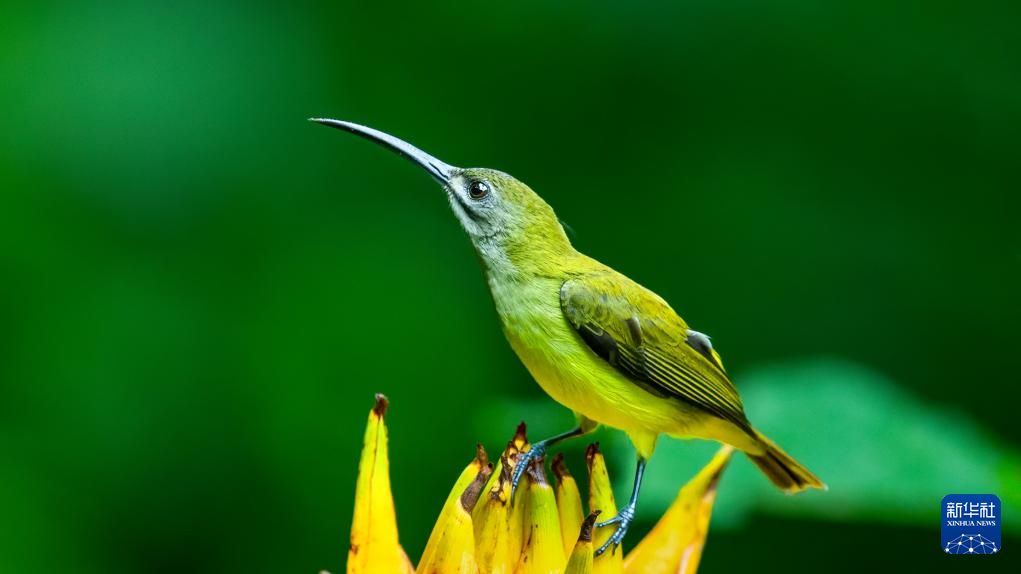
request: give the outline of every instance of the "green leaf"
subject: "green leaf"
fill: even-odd
[[[928,524],[937,524],[940,500],[948,493],[995,493],[1002,499],[1005,513],[1016,515],[1021,503],[1021,456],[983,428],[972,416],[953,408],[929,405],[898,387],[894,381],[867,368],[843,360],[820,359],[759,368],[737,379],[750,418],[758,428],[828,483],[830,491],[812,491],[791,498],[774,489],[744,457],[738,457],[721,484],[715,525],[733,525],[752,512],[825,519]],[[655,516],[667,507],[681,484],[704,464],[716,447],[712,443],[668,440],[662,440],[650,465],[642,494],[643,514]],[[631,454],[617,452],[614,461],[618,473],[628,472],[632,465]],[[986,396],[961,394],[979,403],[968,406],[980,408]],[[1015,521],[1004,526],[1017,532],[1019,524]]]

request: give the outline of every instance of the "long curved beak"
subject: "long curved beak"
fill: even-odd
[[[331,119],[319,118],[310,118],[310,121],[352,133],[374,142],[409,159],[422,167],[443,185],[447,185],[457,168],[443,162],[400,139],[372,128],[349,122]]]

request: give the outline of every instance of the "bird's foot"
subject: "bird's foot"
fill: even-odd
[[[635,517],[635,507],[632,503],[625,507],[614,517],[602,522],[596,523],[595,526],[599,528],[616,524],[618,525],[615,531],[610,537],[595,553],[596,557],[602,554],[608,549],[612,549],[611,554],[617,549],[627,532],[630,525]]]
[[[512,475],[510,499],[512,502],[520,480],[527,468],[536,460],[540,460],[545,454],[547,445],[546,441],[539,441],[531,445],[528,451],[519,453],[514,470]]]

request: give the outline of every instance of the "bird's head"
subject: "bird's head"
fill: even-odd
[[[445,163],[404,141],[378,130],[350,122],[328,119],[312,119],[311,121],[353,133],[370,140],[412,161],[427,171],[445,190],[452,209],[482,258],[491,265],[494,258],[508,258],[513,262],[530,258],[550,250],[569,249],[570,245],[558,220],[551,207],[526,185],[506,173],[486,168],[460,168]]]

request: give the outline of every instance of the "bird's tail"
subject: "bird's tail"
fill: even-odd
[[[790,495],[810,488],[827,489],[826,485],[810,471],[795,460],[778,446],[760,433],[756,433],[758,442],[762,445],[764,452],[758,455],[748,454],[752,462],[779,488]]]

